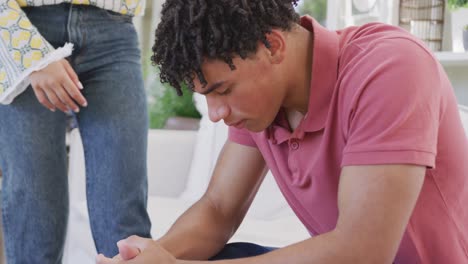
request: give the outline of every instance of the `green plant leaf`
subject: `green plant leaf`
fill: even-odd
[[[447,3],[449,9],[454,10],[459,8],[468,7],[468,0],[448,0]]]
[[[150,100],[149,101],[149,116],[150,128],[163,128],[168,118],[174,116],[196,118],[200,118],[201,116],[194,105],[193,98],[193,92],[183,86],[183,96],[178,96],[174,88],[166,84],[162,85],[159,81],[159,78],[155,78],[150,84],[149,91]]]
[[[327,0],[306,0],[300,5],[298,10],[300,15],[309,15],[313,17],[319,22],[323,24],[325,23],[327,12]]]

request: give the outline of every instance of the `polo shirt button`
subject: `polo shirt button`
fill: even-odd
[[[296,141],[292,141],[290,145],[291,149],[296,150],[299,148],[299,143]]]

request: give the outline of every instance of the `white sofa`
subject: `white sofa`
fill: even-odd
[[[212,124],[206,120],[202,120],[200,131],[154,130],[149,131],[148,167],[149,187],[149,198],[148,209],[153,225],[151,232],[155,239],[164,234],[179,215],[201,196],[206,186],[217,155],[226,136],[226,128],[221,124]],[[231,241],[248,241],[270,246],[282,246],[305,239],[310,236],[285,202],[270,174],[265,180],[245,220]],[[91,236],[84,193],[84,170],[82,149],[78,131],[74,130],[70,136],[71,151],[70,156],[70,192],[71,208],[67,240],[63,264],[80,264],[93,263],[96,253]],[[460,107],[463,125],[468,135],[468,108]]]

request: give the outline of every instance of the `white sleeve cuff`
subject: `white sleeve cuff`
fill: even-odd
[[[48,54],[41,60],[37,62],[32,66],[24,71],[17,79],[11,87],[2,94],[0,94],[0,104],[9,104],[20,94],[26,90],[30,83],[29,75],[33,72],[38,71],[43,69],[52,63],[58,61],[71,55],[73,50],[73,43],[67,43],[62,47],[57,49]]]

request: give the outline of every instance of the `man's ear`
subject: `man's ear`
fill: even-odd
[[[274,64],[279,64],[284,61],[286,50],[286,41],[285,37],[286,37],[284,32],[276,29],[274,29],[269,33],[267,33],[265,37],[269,43],[269,47],[264,47],[268,49],[269,50],[267,50],[270,61]]]

